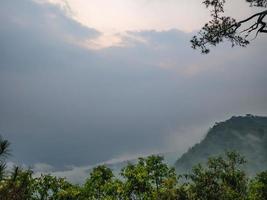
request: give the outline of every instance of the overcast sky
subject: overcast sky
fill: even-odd
[[[115,0],[109,1],[94,0],[1,0],[0,8],[0,134],[12,142],[12,161],[29,165],[64,167],[93,165],[109,160],[131,158],[135,155],[144,155],[155,152],[175,151],[182,152],[202,138],[215,121],[225,120],[233,115],[243,115],[248,113],[266,116],[267,110],[267,59],[266,55],[267,45],[266,37],[260,36],[247,49],[232,48],[226,43],[213,50],[211,54],[204,56],[190,48],[190,38],[208,18],[209,12],[203,8],[200,0]],[[230,5],[227,13],[233,13],[235,8],[239,7],[238,12],[234,14],[241,18],[252,11],[245,2],[239,0]]]

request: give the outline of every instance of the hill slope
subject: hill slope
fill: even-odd
[[[195,145],[186,152],[181,158],[176,161],[175,165],[177,172],[182,173],[187,172],[196,164],[205,162],[207,158],[213,155],[217,155],[222,153],[227,150],[235,150],[242,154],[246,158],[247,162],[246,169],[249,173],[253,174],[257,172],[262,171],[267,169],[267,117],[263,117],[248,115],[244,116],[233,117],[225,122],[216,123],[213,128],[209,130],[206,136],[200,143]]]

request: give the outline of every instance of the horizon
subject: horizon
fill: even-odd
[[[9,164],[16,163],[24,166],[32,166],[40,171],[55,171],[66,176],[66,170],[70,171],[74,179],[83,176],[88,167],[103,163],[119,162],[156,153],[175,152],[180,155],[204,137],[210,127],[219,121],[224,121],[233,116],[243,116],[248,113],[259,116],[267,116],[267,95],[266,90],[267,58],[265,54],[267,47],[267,39],[260,35],[246,48],[234,47],[226,42],[213,48],[211,54],[205,55],[191,48],[190,40],[209,18],[209,12],[199,0],[166,1],[152,0],[115,0],[107,2],[103,0],[12,0],[5,0],[0,3],[0,89],[1,93],[0,104],[0,134],[12,143],[12,156]],[[244,0],[239,0],[227,4],[226,13],[240,19],[254,11]]]

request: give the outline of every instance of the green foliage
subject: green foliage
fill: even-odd
[[[178,178],[175,172],[174,168],[169,168],[166,163],[163,162],[163,157],[154,155],[144,158],[139,158],[138,164],[133,164],[129,163],[126,167],[122,169],[122,173],[121,174],[124,179],[124,187],[125,199],[136,199],[155,200],[159,199],[163,200],[165,199],[167,200],[176,199],[183,196],[183,191],[182,187],[179,187],[178,182]]]
[[[74,186],[66,181],[66,180],[62,178],[58,178],[50,175],[42,175],[39,177],[35,178],[32,185],[33,191],[32,200],[59,200],[64,199],[68,200],[77,199],[80,193],[79,188]]]
[[[153,155],[146,158],[141,158],[134,164],[128,163],[121,171],[121,177],[115,177],[111,169],[104,165],[99,166],[94,168],[84,184],[80,186],[71,184],[63,178],[59,178],[49,175],[42,175],[34,178],[32,170],[26,170],[16,167],[10,172],[5,174],[0,182],[0,200],[263,200],[267,199],[267,171],[260,173],[253,179],[249,180],[242,167],[246,162],[237,152],[227,152],[223,156],[211,157],[205,165],[199,164],[194,167],[190,174],[177,176],[175,170],[164,163],[164,158],[157,155]]]
[[[177,173],[189,173],[192,168],[197,162],[202,164],[206,163],[209,157],[215,156],[223,154],[226,150],[231,151],[236,150],[245,157],[247,161],[248,161],[244,167],[249,176],[255,176],[255,174],[266,170],[267,162],[267,117],[262,117],[250,115],[244,116],[235,116],[225,121],[216,123],[208,132],[204,139],[200,143],[195,145],[185,153],[182,157],[178,159],[175,165]]]
[[[225,158],[219,156],[214,158],[210,158],[207,164],[207,167],[205,168],[200,164],[193,168],[193,172],[186,177],[190,179],[190,195],[192,199],[205,200],[211,199],[214,200],[245,200],[247,196],[247,178],[245,172],[240,169],[240,166],[244,164],[245,160],[238,154],[234,152],[227,152]]]
[[[33,193],[32,186],[33,179],[32,176],[32,171],[30,170],[25,170],[21,169],[18,167],[14,167],[14,168],[10,174],[4,179],[0,182],[0,199],[3,200],[23,200],[30,199]]]
[[[124,192],[127,199],[148,199],[151,197],[152,193],[152,186],[149,181],[149,173],[147,170],[145,160],[141,157],[136,165],[129,163],[126,167],[122,169],[121,176],[125,179]]]
[[[256,179],[251,180],[249,190],[249,200],[256,200],[267,199],[267,171],[265,171],[263,172],[258,174],[255,178]]]
[[[110,192],[110,188],[114,187],[113,186],[113,180],[114,176],[111,170],[112,169],[110,169],[104,165],[102,165],[93,169],[93,170],[90,174],[90,176],[87,180],[84,186],[83,191],[83,195],[88,198],[93,200],[94,199],[103,199],[108,198]]]

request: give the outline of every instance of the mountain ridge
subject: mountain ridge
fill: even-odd
[[[217,155],[221,154],[226,151],[237,151],[247,159],[246,169],[250,174],[254,174],[267,169],[267,117],[263,116],[256,116],[248,114],[244,116],[234,116],[227,120],[223,122],[216,123],[207,133],[203,140],[197,144],[192,147],[178,159],[175,163],[175,167],[178,173],[186,173],[190,171],[194,165],[200,163],[204,163],[208,157]]]

